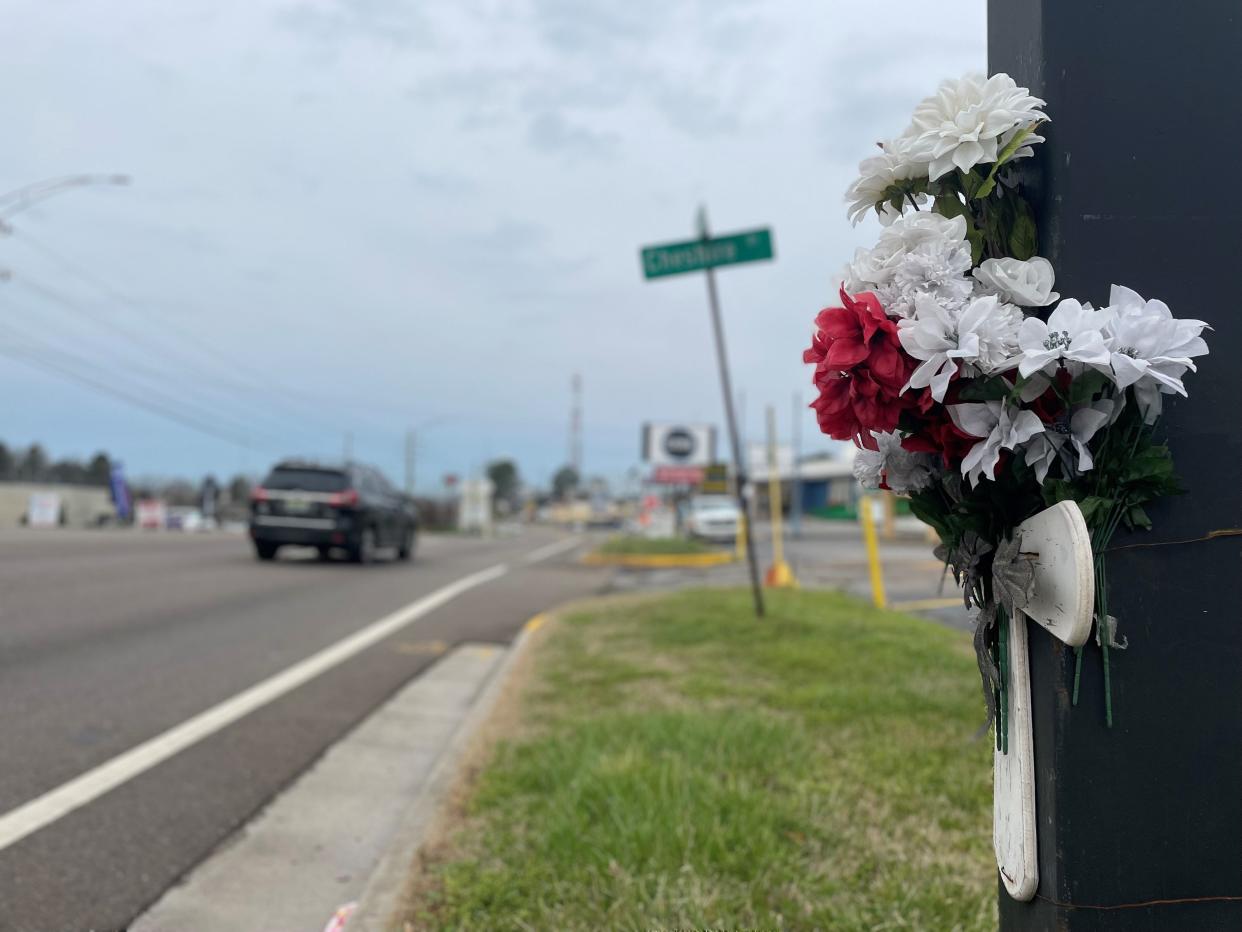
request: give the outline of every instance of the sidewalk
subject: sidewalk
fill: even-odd
[[[236,932],[240,930],[323,930],[335,914],[349,915],[390,848],[414,849],[408,838],[411,807],[435,780],[440,762],[453,751],[455,737],[471,726],[471,713],[505,666],[503,660],[521,647],[521,635],[510,649],[490,644],[466,644],[451,651],[403,689],[328,752],[225,845],[169,891],[131,927],[132,932]],[[346,926],[351,931],[371,927],[358,918]]]

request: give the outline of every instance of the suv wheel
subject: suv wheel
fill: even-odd
[[[274,559],[278,549],[278,545],[270,542],[256,541],[254,543],[256,557],[261,561],[270,561]]]
[[[351,556],[354,562],[361,564],[367,564],[374,561],[376,548],[376,537],[374,528],[367,527],[362,530],[357,546],[352,551]]]
[[[412,528],[406,531],[401,543],[398,548],[397,555],[399,560],[408,561],[412,556],[415,546],[415,532]]]

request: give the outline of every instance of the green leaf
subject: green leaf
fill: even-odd
[[[1045,505],[1050,507],[1063,500],[1069,500],[1074,498],[1072,485],[1064,479],[1050,479],[1045,482],[1041,489],[1042,495]]]
[[[1113,499],[1100,496],[1089,495],[1078,502],[1085,522],[1091,525],[1093,521],[1103,519],[1115,503]]]
[[[989,195],[995,187],[997,173],[1000,168],[1013,157],[1014,153],[1021,147],[1024,141],[1041,124],[1037,123],[1016,133],[1014,137],[999,153],[996,161],[983,182],[972,196],[973,198],[980,199]]]
[[[1007,397],[1010,391],[1010,384],[1001,377],[996,377],[988,379],[976,379],[966,382],[959,395],[960,399],[964,401],[978,401],[1001,400]]]
[[[1138,505],[1133,505],[1127,511],[1125,518],[1126,524],[1132,529],[1139,529],[1150,530],[1152,527],[1152,523],[1144,508]]]
[[[1102,390],[1109,380],[1103,373],[1093,369],[1086,369],[1082,374],[1075,378],[1070,384],[1067,401],[1072,405],[1084,404],[1092,400]]]
[[[983,183],[983,179],[977,174],[972,170],[964,172],[958,170],[957,173],[961,180],[962,188],[968,198],[975,199],[979,196],[977,193]]]
[[[956,195],[951,193],[937,196],[934,202],[934,210],[944,217],[951,218],[958,216],[966,216],[969,220],[969,215],[965,206]]]
[[[1024,212],[1015,217],[1012,228],[1008,237],[1008,247],[1012,257],[1024,261],[1036,255],[1037,249],[1037,232],[1034,220],[1029,213]]]
[[[967,239],[971,245],[972,259],[972,265],[976,266],[981,262],[985,244],[985,237],[983,231],[972,226],[967,229]]]

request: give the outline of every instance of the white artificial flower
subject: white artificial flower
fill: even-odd
[[[1040,485],[1044,482],[1052,464],[1059,458],[1065,463],[1067,475],[1089,471],[1094,465],[1088,445],[1097,432],[1112,420],[1115,406],[1113,399],[1100,399],[1089,405],[1078,407],[1030,439],[1023,448],[1026,463],[1033,468]]]
[[[1051,262],[1038,256],[1025,261],[1011,258],[996,258],[984,260],[979,267],[973,270],[973,276],[987,292],[995,294],[1006,302],[1026,307],[1041,307],[1055,302],[1059,296],[1052,288],[1054,283],[1054,273]]]
[[[1001,303],[995,295],[980,296],[961,308],[946,308],[929,295],[918,295],[914,317],[898,321],[898,336],[903,348],[910,356],[923,361],[902,389],[931,387],[932,398],[942,402],[953,376],[964,363],[982,374],[989,374],[1007,367],[1018,348],[1017,338],[1022,319],[1021,311],[1014,306]]]
[[[1022,323],[1018,333],[1018,343],[1022,354],[1018,366],[1020,375],[1027,378],[1038,372],[1053,375],[1063,360],[1096,367],[1108,367],[1109,353],[1102,331],[1112,317],[1110,310],[1095,311],[1089,304],[1084,305],[1074,299],[1064,299],[1053,310],[1046,323],[1036,317],[1028,317]]]
[[[889,316],[908,317],[913,313],[916,295],[931,295],[946,306],[960,305],[972,295],[974,284],[967,274],[971,266],[971,249],[966,237],[966,220],[962,217],[947,218],[933,212],[923,211],[901,217],[883,230],[876,245],[870,249],[858,249],[843,275],[845,291],[854,294],[866,291],[874,292]]]
[[[901,438],[899,434],[872,431],[872,436],[876,442],[878,450],[858,449],[853,464],[854,475],[865,489],[886,488],[899,493],[919,491],[930,486],[939,472],[935,457],[924,453],[913,453],[901,447]]]
[[[855,226],[864,216],[886,197],[885,193],[893,184],[919,177],[926,177],[928,165],[910,159],[908,139],[900,138],[881,143],[881,153],[863,160],[859,165],[859,176],[847,189],[845,197],[849,204],[847,215]],[[884,203],[879,212],[880,223],[887,225],[900,216],[902,211],[893,209],[891,205]],[[925,195],[918,195],[915,200],[920,206],[927,201]]]
[[[1187,394],[1182,379],[1186,371],[1196,369],[1191,357],[1208,354],[1208,347],[1201,335],[1208,325],[1200,320],[1174,318],[1168,306],[1160,300],[1147,301],[1131,289],[1113,284],[1110,294],[1110,319],[1104,332],[1112,373],[1119,388],[1133,387],[1147,423],[1153,423],[1162,411],[1162,394]]]
[[[925,99],[917,106],[910,126],[902,135],[910,139],[910,157],[929,163],[929,177],[933,181],[956,168],[967,171],[977,164],[995,162],[1001,149],[1019,132],[1048,119],[1040,109],[1045,101],[1030,95],[1027,89],[1016,85],[1011,77],[1002,73],[986,78],[978,73],[943,82],[935,95]],[[1024,144],[1013,157],[1031,154],[1029,146]],[[1027,136],[1028,143],[1043,141],[1039,136]]]
[[[981,403],[950,405],[948,411],[955,425],[962,431],[970,436],[982,438],[963,459],[961,466],[962,473],[974,487],[981,478],[993,478],[1002,449],[1014,450],[1044,430],[1043,422],[1033,412],[1014,408],[1001,401],[988,401]]]

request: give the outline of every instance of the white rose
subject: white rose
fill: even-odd
[[[1059,296],[1052,288],[1054,283],[1054,272],[1050,262],[1039,256],[1026,261],[1010,258],[985,260],[972,274],[986,290],[997,295],[1005,302],[1028,307],[1042,307],[1055,302]]]

